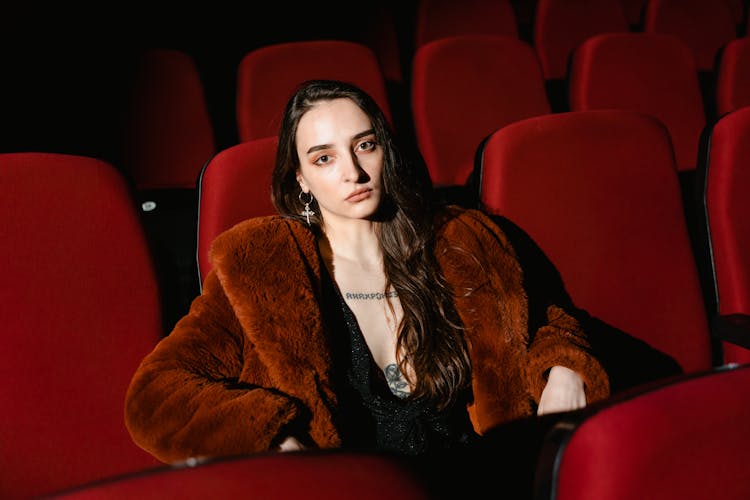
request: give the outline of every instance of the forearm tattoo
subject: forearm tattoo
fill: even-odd
[[[386,380],[392,393],[398,397],[403,398],[409,397],[408,384],[403,377],[397,365],[395,364],[388,364],[384,370]]]

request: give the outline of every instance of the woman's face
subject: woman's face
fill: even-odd
[[[317,102],[299,121],[296,136],[296,148],[300,163],[296,178],[302,190],[313,194],[318,203],[322,218],[327,225],[335,220],[358,219],[368,219],[376,213],[382,197],[383,148],[376,141],[375,134],[368,116],[352,101],[346,98]]]

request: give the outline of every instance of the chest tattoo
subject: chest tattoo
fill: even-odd
[[[396,364],[390,364],[385,367],[384,371],[386,380],[392,393],[398,397],[402,398],[409,397],[408,386]]]

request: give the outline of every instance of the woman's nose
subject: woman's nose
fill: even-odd
[[[345,181],[352,182],[360,181],[366,174],[362,168],[356,155],[353,153],[340,164],[342,171],[342,177]]]

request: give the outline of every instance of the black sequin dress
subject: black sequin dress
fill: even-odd
[[[373,359],[354,314],[348,306],[329,273],[324,272],[324,299],[326,319],[331,322],[331,331],[335,332],[333,342],[336,347],[334,369],[339,374],[337,391],[340,404],[338,413],[335,417],[342,434],[342,445],[347,448],[394,452],[409,455],[417,455],[460,447],[470,444],[477,438],[466,409],[466,399],[461,400],[443,411],[439,411],[428,401],[408,397],[402,398],[392,393],[384,374]]]

